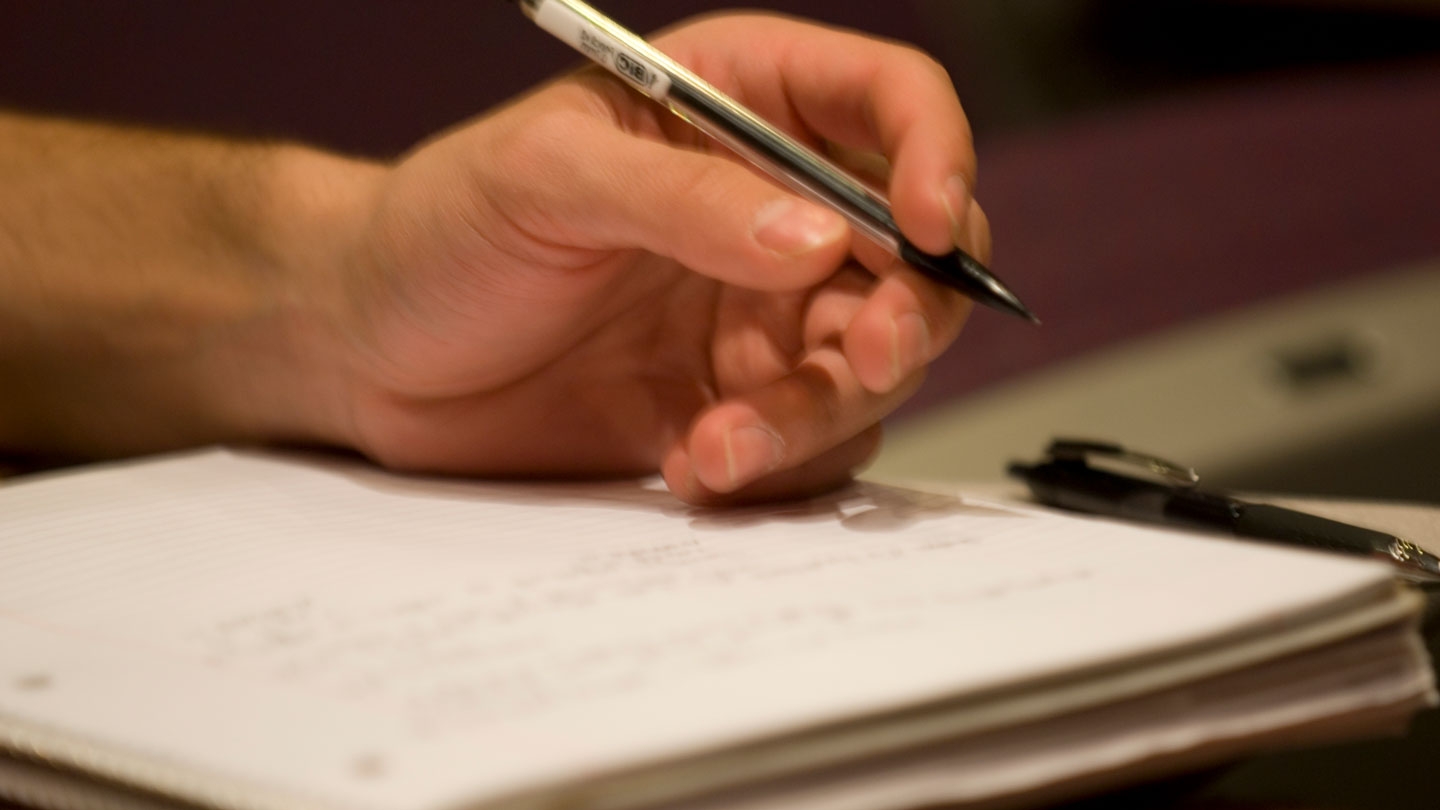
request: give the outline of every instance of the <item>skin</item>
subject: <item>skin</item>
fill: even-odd
[[[577,72],[428,141],[390,165],[355,160],[289,144],[253,144],[0,115],[0,389],[0,446],[12,454],[67,459],[112,457],[217,442],[306,443],[352,448],[392,468],[494,476],[617,475],[661,471],[677,498],[703,504],[802,495],[842,483],[877,450],[880,420],[917,387],[926,366],[956,338],[970,306],[964,298],[931,283],[852,235],[842,218],[779,189],[661,108],[595,69]],[[974,157],[962,109],[942,68],[911,48],[777,16],[734,15],[693,20],[654,39],[658,46],[776,124],[869,173],[888,190],[901,229],[918,247],[938,254],[957,244],[985,262],[991,253],[987,223],[973,199]]]

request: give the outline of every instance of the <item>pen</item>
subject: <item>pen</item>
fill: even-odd
[[[768,123],[620,25],[579,0],[513,0],[533,22],[747,160],[794,191],[841,214],[858,231],[933,280],[950,287],[989,307],[1039,323],[1017,297],[978,261],[958,248],[945,256],[921,252],[901,234],[886,199],[824,157]]]
[[[1233,534],[1240,537],[1381,558],[1397,566],[1402,577],[1419,583],[1440,584],[1440,559],[1412,543],[1392,535],[1269,504],[1255,503],[1199,489],[1195,471],[1149,455],[1132,452],[1116,444],[1057,438],[1048,448],[1048,459],[1033,465],[1011,463],[1007,471],[1025,481],[1038,501],[1051,506],[1131,520]],[[1156,481],[1111,471],[1089,463],[1093,460],[1142,469],[1162,480]]]

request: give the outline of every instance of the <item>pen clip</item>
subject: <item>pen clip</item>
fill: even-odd
[[[1046,452],[1053,461],[1076,462],[1088,466],[1092,457],[1105,459],[1114,463],[1139,469],[1162,478],[1168,483],[1185,488],[1195,487],[1199,481],[1198,473],[1194,469],[1151,455],[1128,450],[1119,444],[1086,440],[1056,438],[1051,442]]]

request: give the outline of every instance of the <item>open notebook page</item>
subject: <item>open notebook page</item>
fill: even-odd
[[[213,451],[30,481],[0,491],[0,728],[21,729],[58,757],[237,806],[290,802],[382,808],[433,807],[497,797],[775,733],[1205,643],[1388,590],[1388,569],[1350,560],[1125,526],[873,485],[797,505],[723,512],[689,509],[654,487],[640,484],[512,485],[395,477],[357,464]]]

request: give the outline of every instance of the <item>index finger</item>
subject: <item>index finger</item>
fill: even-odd
[[[774,15],[750,14],[706,19],[658,38],[657,46],[778,126],[812,141],[819,137],[851,148],[883,152],[893,167],[888,191],[898,225],[915,246],[932,253],[946,253],[960,241],[975,181],[975,159],[970,128],[947,72],[933,58],[910,46]]]

